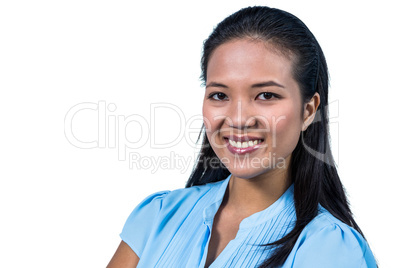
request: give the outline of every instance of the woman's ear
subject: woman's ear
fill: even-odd
[[[304,104],[305,108],[304,106],[303,124],[302,131],[305,131],[308,127],[313,121],[315,117],[316,112],[320,103],[320,95],[316,92],[313,96],[308,103]]]

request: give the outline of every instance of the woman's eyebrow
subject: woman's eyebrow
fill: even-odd
[[[268,82],[263,82],[255,84],[252,85],[251,88],[257,88],[273,86],[282,87],[280,88],[285,88],[284,86],[280,84],[273,81],[266,81]],[[220,83],[215,82],[211,82],[206,85],[206,88],[211,87],[218,87],[223,88],[227,88],[229,87],[225,85]]]
[[[228,86],[226,86],[226,85],[214,82],[211,82],[207,84],[206,87],[206,88],[211,87],[215,87],[228,88]]]
[[[252,88],[257,88],[264,87],[275,86],[283,88],[285,88],[284,86],[280,84],[273,81],[266,81],[268,82],[264,82],[255,84],[252,85]]]

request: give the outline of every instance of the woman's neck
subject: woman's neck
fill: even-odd
[[[231,210],[236,211],[236,214],[243,218],[247,217],[255,213],[263,210],[279,199],[291,184],[291,181],[288,168],[278,168],[266,172],[253,178],[247,179],[239,178],[232,175],[229,182],[222,205]]]

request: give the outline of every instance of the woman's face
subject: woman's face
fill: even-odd
[[[206,128],[208,138],[213,149],[222,162],[234,176],[242,178],[252,178],[274,169],[286,168],[292,152],[296,146],[303,126],[305,116],[302,112],[302,102],[299,86],[292,76],[292,59],[283,55],[271,45],[263,42],[246,39],[240,39],[225,43],[216,48],[210,57],[207,69],[207,76],[205,96],[203,106],[204,123]]]

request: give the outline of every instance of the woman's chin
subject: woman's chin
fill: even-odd
[[[246,179],[251,179],[256,177],[269,171],[271,169],[261,169],[263,170],[255,169],[233,169],[229,168],[229,170],[232,175],[233,176],[237,178]]]

